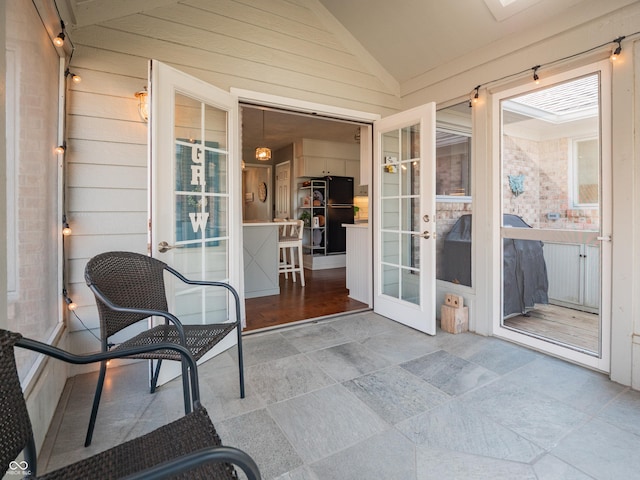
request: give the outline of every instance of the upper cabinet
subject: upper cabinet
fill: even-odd
[[[360,149],[358,143],[346,143],[326,141],[311,139],[302,139],[295,142],[295,159],[297,176],[302,177],[320,177],[329,175],[342,176],[352,176],[347,174],[346,162],[351,161],[359,162],[360,158]]]
[[[315,178],[329,176],[345,176],[354,178],[354,196],[367,195],[367,185],[360,185],[361,175],[361,146],[356,143],[347,143],[308,139],[302,139],[295,142],[294,146],[295,154],[295,176]]]

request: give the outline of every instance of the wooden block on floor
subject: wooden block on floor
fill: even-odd
[[[462,296],[453,294],[446,294],[445,297],[445,305],[447,305],[456,308],[462,308],[464,305],[464,300]]]
[[[462,307],[460,308],[447,305],[441,305],[441,329],[447,332],[455,334],[468,331],[468,307]]]

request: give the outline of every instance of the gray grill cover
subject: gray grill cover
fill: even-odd
[[[535,303],[544,304],[548,303],[548,281],[546,265],[543,254],[543,243],[539,241],[503,239],[504,259],[503,271],[504,279],[503,293],[504,297],[504,316],[524,313],[529,309],[533,308]],[[464,215],[459,218],[445,238],[444,247],[444,280],[464,285],[471,286],[471,245],[472,215]],[[504,225],[516,228],[531,228],[520,216],[505,214],[503,219]]]

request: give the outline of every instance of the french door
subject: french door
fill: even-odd
[[[157,61],[151,61],[151,123],[150,206],[151,217],[150,238],[151,254],[175,268],[188,278],[229,282],[242,294],[240,262],[241,258],[241,211],[239,195],[241,178],[238,151],[238,101],[233,95]],[[235,303],[229,300],[227,289],[207,288],[168,281],[167,291],[170,308],[183,322],[196,324],[220,322],[235,316]],[[179,362],[167,362],[160,371],[159,384],[180,374]],[[204,361],[236,343],[236,335],[229,335],[201,360]]]
[[[374,228],[374,312],[431,335],[436,333],[435,311],[435,237],[435,104],[430,103],[374,122],[374,209],[376,213]]]

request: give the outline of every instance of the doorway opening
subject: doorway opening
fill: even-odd
[[[608,124],[608,64],[601,69],[592,67],[570,72],[541,88],[525,88],[500,98],[501,177],[502,311],[499,333],[570,359],[604,370],[608,370],[609,319],[608,315],[610,262],[610,154]]]
[[[275,218],[304,219],[304,188],[308,189],[311,197],[315,192],[302,186],[311,181],[326,182],[334,177],[352,178],[353,191],[348,202],[359,208],[348,207],[354,222],[368,222],[369,187],[360,183],[360,162],[372,162],[372,157],[360,155],[361,128],[365,123],[337,118],[332,118],[295,111],[240,102],[243,179],[243,222],[272,222]],[[346,284],[346,249],[328,254],[328,249],[314,248],[316,236],[325,234],[325,229],[315,229],[311,218],[305,227],[304,251],[305,287],[299,281],[293,282],[291,276],[279,275],[279,294],[245,299],[245,308],[248,331],[274,327],[279,325],[369,309],[369,305],[350,297]],[[269,150],[268,158],[256,154],[256,148]],[[263,201],[259,189],[263,183],[267,186],[262,189]],[[326,245],[323,236],[317,245]],[[268,169],[270,178],[262,178]],[[258,179],[254,172],[261,172],[262,176]],[[318,218],[318,228],[323,218]]]

